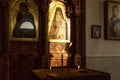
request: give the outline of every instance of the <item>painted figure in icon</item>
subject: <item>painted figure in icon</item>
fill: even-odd
[[[67,34],[68,36],[67,29],[67,23],[63,16],[62,9],[58,7],[57,6],[55,13],[55,14],[50,27],[49,39],[54,39],[67,40]]]
[[[99,27],[95,27],[93,31],[93,37],[95,38],[99,38],[100,36],[100,32]]]
[[[112,17],[110,18],[109,25],[109,36],[112,37],[120,37],[120,20],[118,16],[119,16],[119,7],[116,5],[115,4],[112,8]]]

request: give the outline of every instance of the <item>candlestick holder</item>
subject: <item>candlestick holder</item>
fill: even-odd
[[[71,54],[71,50],[72,42],[70,42],[67,49],[68,56],[67,67],[67,71],[69,75],[70,72],[70,62]]]
[[[61,60],[62,72],[63,70],[63,59],[64,61],[63,56],[63,52],[61,55]]]

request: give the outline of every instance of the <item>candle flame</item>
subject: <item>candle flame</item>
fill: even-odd
[[[50,71],[52,69],[51,65],[50,67]]]
[[[78,69],[80,69],[80,65],[78,65]]]
[[[69,46],[71,47],[72,46],[72,42],[71,41]]]

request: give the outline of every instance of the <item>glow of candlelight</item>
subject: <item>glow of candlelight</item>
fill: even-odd
[[[64,53],[65,52],[64,48],[62,52]]]
[[[78,69],[80,69],[80,65],[78,65]]]
[[[71,47],[72,45],[72,41],[69,46]]]
[[[52,69],[51,65],[50,67],[50,71]]]

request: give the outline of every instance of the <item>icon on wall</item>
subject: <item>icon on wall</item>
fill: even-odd
[[[58,39],[67,40],[67,34],[66,36],[67,32],[67,23],[63,16],[62,9],[59,7],[57,7],[55,11],[55,14],[50,27],[49,39],[56,39],[60,40]]]
[[[99,25],[92,25],[91,28],[91,37],[95,39],[97,39],[101,38],[101,26]]]
[[[10,5],[9,12],[9,26],[10,40],[21,41],[37,41],[38,39],[38,8],[36,4],[33,0],[29,0],[29,2],[27,1],[26,1],[23,0],[14,2],[10,1],[12,2],[8,5]]]
[[[104,8],[104,33],[105,39],[112,40],[120,40],[120,2],[114,1],[105,1],[104,5],[105,3]]]
[[[62,2],[58,1],[52,1],[50,4],[49,10],[48,13],[48,36],[49,42],[70,42],[70,20],[66,15],[66,8],[64,4]]]

